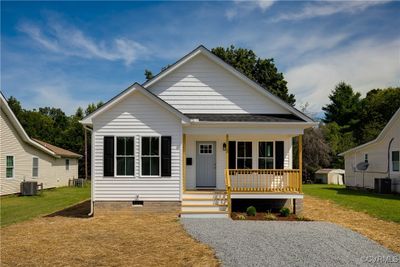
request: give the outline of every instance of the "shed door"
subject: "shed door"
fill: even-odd
[[[216,187],[216,142],[196,142],[196,187]]]

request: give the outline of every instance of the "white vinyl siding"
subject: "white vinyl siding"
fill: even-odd
[[[197,56],[151,86],[148,89],[165,101],[183,113],[275,113],[288,114],[287,110],[266,97],[215,63],[211,61],[201,54]]]
[[[37,157],[33,157],[32,160],[32,176],[33,178],[37,178],[39,174],[39,159]]]
[[[137,91],[135,91],[110,109],[94,118],[93,143],[93,176],[94,180],[93,197],[95,201],[132,201],[139,195],[139,200],[148,201],[180,201],[180,195],[181,149],[182,131],[181,120],[146,96]],[[104,136],[128,136],[135,136],[134,144],[135,148],[135,168],[133,177],[103,177],[103,140]],[[171,136],[171,177],[149,177],[141,176],[140,166],[141,154],[140,156],[141,136]]]

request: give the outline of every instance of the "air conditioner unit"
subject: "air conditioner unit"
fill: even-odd
[[[37,182],[35,181],[25,181],[20,183],[22,184],[20,185],[21,189],[21,195],[26,196],[38,195],[37,194]]]
[[[374,190],[376,193],[385,194],[390,194],[391,192],[391,179],[389,178],[375,178]]]

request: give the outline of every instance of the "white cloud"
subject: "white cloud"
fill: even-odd
[[[292,20],[299,20],[312,18],[316,17],[327,16],[340,13],[347,13],[352,14],[360,12],[370,7],[383,4],[390,2],[390,0],[370,1],[365,1],[358,0],[354,1],[326,1],[314,2],[306,5],[299,11],[291,13],[286,14],[282,14],[277,17],[273,19],[273,21]]]
[[[342,81],[351,84],[354,90],[364,94],[374,88],[382,88],[390,86],[399,86],[400,68],[400,56],[399,51],[400,43],[400,39],[384,42],[367,40],[356,42],[350,47],[341,49],[327,55],[322,55],[305,64],[292,67],[285,74],[291,92],[296,95],[298,105],[308,102],[312,111],[320,111],[321,107],[329,102],[328,96],[338,82]]]
[[[246,15],[251,12],[258,9],[262,12],[264,12],[268,9],[272,7],[272,5],[277,1],[275,0],[237,0],[235,1],[234,2],[234,6],[230,8],[226,11],[225,16],[230,20],[234,19],[234,18]]]
[[[147,48],[135,41],[124,38],[116,38],[107,43],[103,41],[94,40],[75,27],[66,23],[62,23],[53,18],[50,18],[45,28],[43,29],[36,25],[31,23],[21,23],[18,28],[22,32],[26,34],[40,45],[52,52],[54,52],[69,56],[75,56],[85,58],[95,58],[113,61],[123,61],[126,65],[130,65],[137,59],[138,55],[142,56],[147,53]]]

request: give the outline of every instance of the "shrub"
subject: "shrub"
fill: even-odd
[[[255,216],[256,214],[256,208],[253,206],[249,206],[246,211],[247,215],[250,216]]]
[[[239,220],[246,220],[246,216],[241,214],[240,214],[235,217]]]
[[[277,218],[275,215],[270,212],[267,212],[264,217],[265,220],[276,220]]]
[[[289,208],[285,207],[280,210],[280,215],[284,217],[288,217],[290,213],[290,212]]]
[[[303,216],[299,216],[295,219],[298,221],[311,221],[311,220]]]

